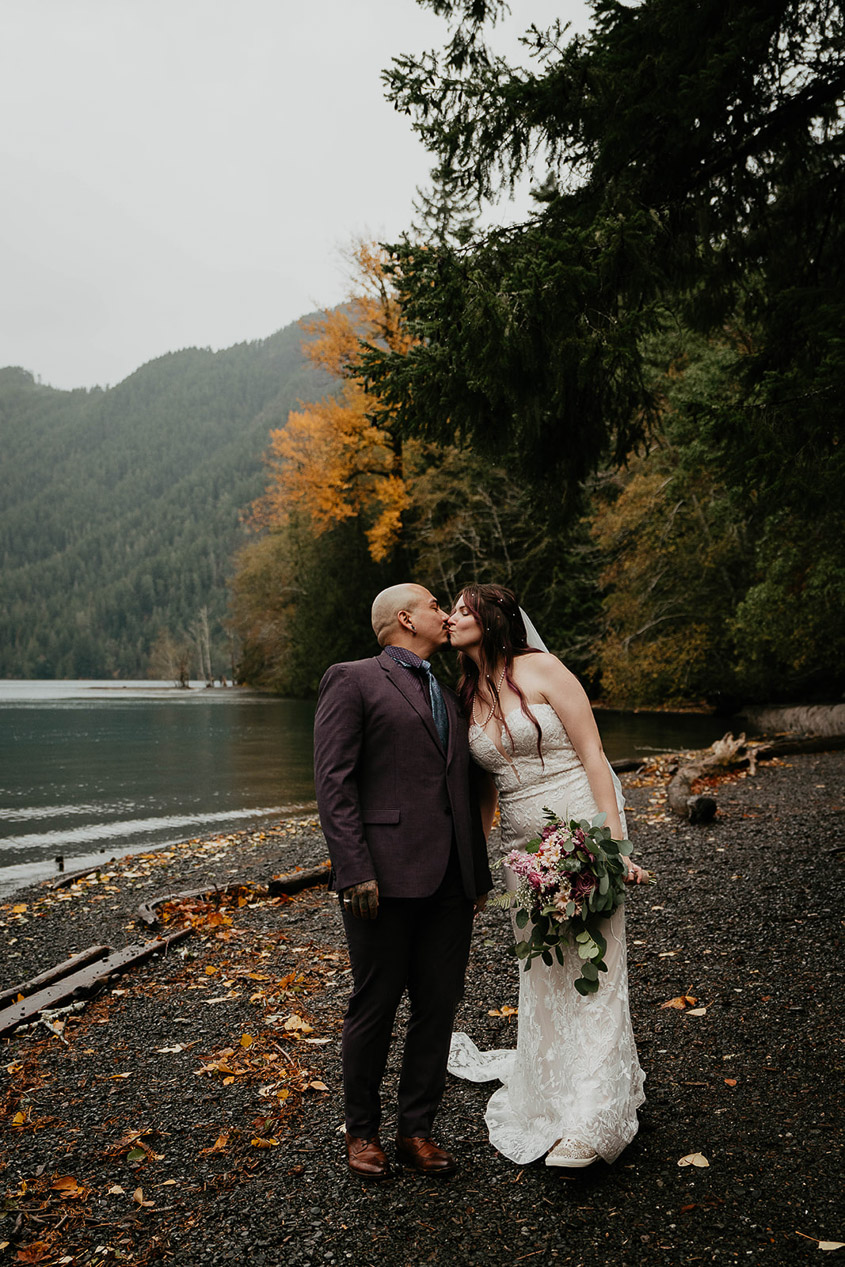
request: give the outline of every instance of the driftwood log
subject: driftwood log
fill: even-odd
[[[120,950],[104,945],[95,946],[68,959],[3,994],[0,998],[0,1036],[10,1033],[20,1025],[33,1022],[46,1009],[56,1008],[69,1000],[87,997],[119,974],[159,953],[166,953],[170,946],[188,936],[193,930],[188,927],[149,942],[134,944]]]
[[[171,891],[160,895],[141,905],[137,912],[139,918],[146,924],[150,926],[158,922],[157,907],[167,903],[177,903],[199,898],[210,900],[239,893],[244,890],[248,890],[258,897],[266,895],[267,891],[266,886],[236,882],[223,886],[209,886],[176,892]]]
[[[233,882],[225,886],[210,886],[178,892],[168,892],[152,899],[138,907],[138,916],[148,925],[154,925],[158,920],[157,907],[165,903],[187,901],[197,898],[212,899],[248,891],[256,898],[291,895],[304,889],[328,884],[331,870],[329,862],[307,870],[302,869],[272,877],[267,885],[242,882]]]
[[[753,775],[757,762],[788,755],[845,749],[845,735],[815,736],[789,736],[758,742],[746,742],[744,734],[735,739],[729,732],[713,744],[711,749],[693,762],[680,766],[670,781],[667,790],[669,808],[695,825],[702,825],[712,820],[718,808],[714,796],[705,794],[691,795],[692,785],[697,779],[721,771],[748,769]]]
[[[298,870],[273,877],[268,884],[268,894],[272,897],[293,894],[307,888],[328,885],[332,868],[329,863],[324,863],[315,868],[304,870]]]

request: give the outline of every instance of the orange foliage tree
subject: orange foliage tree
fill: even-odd
[[[400,538],[403,513],[410,504],[401,444],[381,406],[369,396],[355,370],[362,338],[398,352],[407,352],[412,343],[403,326],[398,303],[384,273],[385,256],[380,247],[361,242],[353,253],[360,289],[343,308],[329,311],[305,327],[312,337],[303,347],[310,360],[341,380],[335,393],[290,412],[285,426],[271,432],[267,459],[272,478],[264,495],[252,509],[256,527],[283,528],[294,514],[308,522],[316,536],[348,519],[357,518],[364,524],[369,551],[374,562],[387,560]]]

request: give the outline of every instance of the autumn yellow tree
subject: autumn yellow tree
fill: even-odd
[[[597,600],[579,557],[584,543],[563,541],[552,523],[554,510],[509,476],[508,469],[476,456],[455,437],[446,445],[402,437],[389,412],[368,389],[361,370],[362,341],[407,354],[416,349],[404,323],[388,269],[396,267],[379,248],[362,243],[354,252],[355,294],[342,308],[328,311],[306,326],[305,355],[337,380],[334,392],[291,411],[284,426],[272,431],[267,459],[271,477],[265,495],[253,506],[252,521],[259,534],[239,554],[232,583],[232,626],[240,641],[240,674],[248,682],[286,695],[313,695],[328,663],[372,653],[368,603],[380,588],[413,575],[447,603],[468,580],[495,580],[518,588],[557,649],[565,650],[576,669],[585,661],[571,633],[577,622],[596,609]]]
[[[371,557],[378,563],[388,558],[398,541],[408,498],[401,443],[377,404],[354,372],[362,338],[398,352],[406,352],[412,344],[403,326],[397,302],[385,275],[385,255],[379,247],[361,242],[353,253],[359,284],[354,296],[341,308],[328,311],[305,327],[311,337],[303,346],[308,359],[340,380],[335,392],[290,413],[284,426],[271,432],[267,461],[272,478],[265,494],[254,507],[254,519],[260,527],[282,528],[294,514],[308,522],[315,536],[351,518],[363,523]]]

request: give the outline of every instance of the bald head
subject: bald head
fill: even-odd
[[[372,605],[371,618],[374,632],[380,645],[386,646],[401,633],[402,628],[398,614],[403,611],[412,614],[421,603],[432,600],[430,592],[423,587],[413,583],[403,583],[389,587],[378,594]]]

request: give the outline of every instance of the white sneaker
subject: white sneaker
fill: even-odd
[[[567,1168],[580,1168],[588,1166],[597,1160],[597,1155],[590,1146],[570,1137],[564,1137],[547,1154],[545,1160],[545,1166]]]

